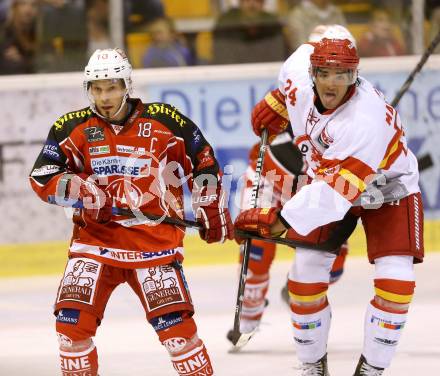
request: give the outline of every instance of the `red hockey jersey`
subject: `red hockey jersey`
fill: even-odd
[[[31,186],[43,201],[49,201],[57,195],[58,184],[62,175],[82,173],[96,176],[102,188],[112,196],[114,207],[128,208],[133,207],[152,214],[183,217],[183,184],[187,183],[191,190],[193,179],[202,174],[219,181],[219,166],[211,147],[195,124],[171,105],[160,103],[143,104],[139,99],[130,99],[131,113],[123,127],[110,124],[95,114],[89,107],[63,115],[54,124],[30,174]],[[175,259],[183,259],[182,241],[184,236],[184,229],[165,223],[153,225],[145,220],[114,215],[108,224],[97,223],[82,215],[81,209],[75,209],[73,218],[74,226],[70,249],[70,254],[90,257],[111,265],[135,268],[167,263]]]

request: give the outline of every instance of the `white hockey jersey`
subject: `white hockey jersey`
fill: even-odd
[[[319,226],[342,219],[351,206],[360,204],[364,207],[377,208],[383,203],[397,200],[419,191],[417,161],[413,153],[408,149],[403,128],[399,116],[396,111],[368,81],[360,77],[357,84],[348,100],[336,109],[320,114],[315,106],[315,94],[312,81],[308,72],[310,56],[314,48],[311,44],[303,44],[285,62],[279,74],[279,89],[286,97],[286,102],[295,142],[303,154],[308,165],[307,173],[314,181],[310,184],[305,186],[284,205],[280,215],[300,234],[305,235]]]

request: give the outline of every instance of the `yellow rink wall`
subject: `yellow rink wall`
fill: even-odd
[[[30,244],[17,244],[0,246],[0,277],[14,277],[57,274],[62,274],[66,260],[68,241],[64,242],[54,242]],[[185,266],[192,266],[236,263],[238,259],[238,247],[235,242],[229,241],[223,244],[206,244],[196,235],[192,235],[185,238]],[[440,251],[440,221],[425,221],[425,248],[426,252]],[[365,254],[365,238],[363,228],[359,226],[349,240],[349,255],[354,256],[361,256]],[[285,246],[280,246],[276,256],[276,260],[291,260],[294,254],[293,249]]]

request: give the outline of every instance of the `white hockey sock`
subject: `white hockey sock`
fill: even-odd
[[[291,318],[293,327],[294,341],[296,346],[298,359],[304,363],[312,363],[316,362],[324,356],[326,352],[328,336],[331,320],[331,310],[329,304],[323,309],[317,313],[303,315],[291,312]]]
[[[389,367],[394,354],[404,326],[406,321],[407,313],[400,314],[387,312],[376,308],[370,303],[367,308],[364,327],[364,341],[363,354],[369,364],[375,367],[385,368]]]

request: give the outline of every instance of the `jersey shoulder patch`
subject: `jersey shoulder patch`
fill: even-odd
[[[144,116],[154,119],[159,121],[165,125],[172,128],[177,127],[182,128],[187,125],[187,118],[182,115],[177,108],[169,104],[158,102],[144,104],[146,109],[145,108]]]
[[[87,107],[76,111],[69,112],[61,116],[54,122],[53,127],[55,131],[59,132],[63,132],[66,134],[70,134],[75,127],[83,123],[93,116],[93,111],[89,108],[91,107]]]

